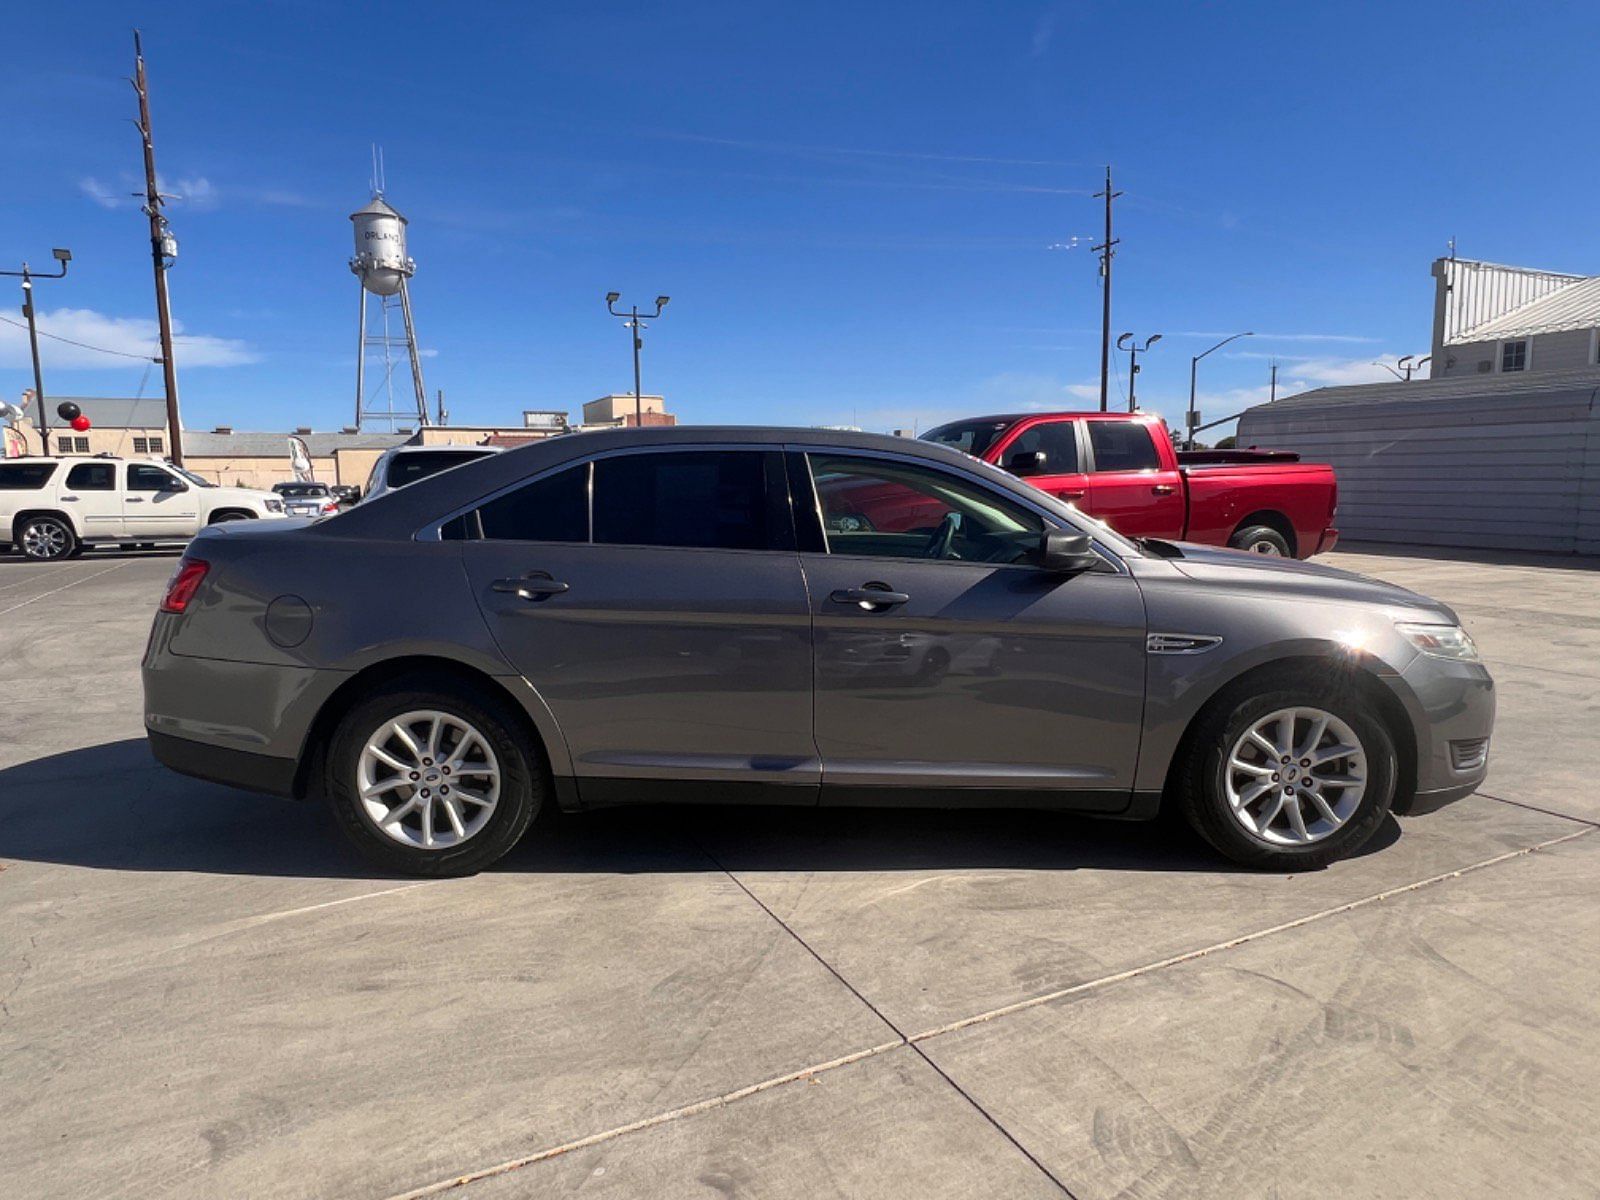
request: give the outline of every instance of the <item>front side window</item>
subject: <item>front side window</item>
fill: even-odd
[[[1020,475],[1047,475],[1070,474],[1079,472],[1076,426],[1073,421],[1054,421],[1036,425],[1028,429],[1004,450],[1004,467]]]
[[[1088,425],[1094,460],[1094,468],[1096,472],[1153,470],[1159,468],[1160,462],[1149,428],[1140,422],[1105,421],[1089,421]]]
[[[699,450],[629,454],[600,459],[593,464],[593,539],[595,543],[738,550],[768,550],[781,544],[769,497],[767,473],[769,461],[782,465],[780,456],[752,450]]]
[[[141,464],[130,464],[128,468],[128,490],[157,492],[175,489],[175,478],[159,467]]]
[[[587,542],[589,538],[589,516],[588,509],[590,464],[583,463],[526,484],[481,506],[476,513],[482,534],[469,530],[470,522],[460,519],[448,523],[441,532],[446,539],[480,536],[488,539],[551,542]]]
[[[67,475],[66,486],[70,489],[81,491],[111,491],[115,489],[115,466],[110,463],[81,463],[74,466]]]
[[[1046,524],[1041,517],[1005,496],[937,468],[871,457],[817,453],[808,455],[828,552],[834,554],[955,560],[1001,564],[1023,561],[1038,545]]]
[[[1503,342],[1501,349],[1501,364],[1500,368],[1502,372],[1519,372],[1527,369],[1528,351],[1528,344],[1527,340]]]

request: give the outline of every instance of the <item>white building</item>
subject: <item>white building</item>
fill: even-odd
[[[1600,366],[1600,276],[1571,275],[1455,258],[1435,260],[1432,270],[1436,283],[1432,344],[1431,378],[1575,370]]]

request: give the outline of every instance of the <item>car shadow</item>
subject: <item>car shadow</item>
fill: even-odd
[[[1130,824],[1035,810],[799,808],[671,805],[565,813],[552,809],[541,814],[527,837],[492,869],[500,873],[551,874],[581,873],[915,871],[939,869],[1120,870],[1145,872],[1238,871],[1172,819]],[[177,775],[156,763],[143,739],[128,739],[39,758],[0,770],[0,865],[9,860],[116,870],[329,878],[391,878],[367,864],[346,841],[323,805],[254,794]],[[1377,852],[1399,839],[1400,827],[1392,816],[1359,853]]]
[[[78,557],[37,562],[13,550],[0,550],[0,567],[38,568],[42,569],[59,566],[67,563],[143,559],[176,559],[184,553],[184,546],[162,545],[151,549],[118,546],[108,547],[88,547]]]

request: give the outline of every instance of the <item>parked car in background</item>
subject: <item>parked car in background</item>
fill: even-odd
[[[1333,526],[1337,499],[1336,478],[1330,465],[1302,463],[1295,453],[1272,451],[1177,451],[1161,418],[1148,414],[1078,412],[985,416],[947,423],[922,435],[924,439],[957,449],[1004,469],[1110,525],[1125,536],[1181,540],[1236,548],[1266,555],[1304,558],[1333,549],[1339,534]]]
[[[335,484],[330,486],[331,493],[340,506],[347,507],[357,502],[361,496],[360,488],[353,485],[341,484]]]
[[[309,481],[287,481],[274,484],[271,490],[283,500],[286,513],[291,516],[316,517],[339,512],[339,503],[328,484]]]
[[[503,447],[441,445],[437,446],[398,446],[385,451],[374,465],[362,494],[362,500],[370,500],[389,492],[409,485],[448,469],[503,452]]]
[[[620,430],[549,439],[422,481],[330,521],[213,529],[190,545],[155,618],[143,665],[146,731],[157,758],[186,774],[290,796],[324,795],[352,841],[388,870],[454,875],[486,867],[518,842],[539,809],[659,801],[922,806],[1042,806],[1137,820],[1174,807],[1217,849],[1243,863],[1300,871],[1355,851],[1394,810],[1420,812],[1467,794],[1484,779],[1494,710],[1493,682],[1449,608],[1410,591],[1331,568],[1162,541],[1136,543],[994,467],[933,443],[831,431],[687,427]]]
[[[189,540],[205,527],[222,522],[286,516],[282,499],[268,492],[215,485],[172,464],[98,456],[60,456],[0,460],[0,536],[28,558],[47,561],[77,555],[87,546],[105,544],[149,544]]]

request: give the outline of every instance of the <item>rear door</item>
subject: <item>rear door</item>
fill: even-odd
[[[1004,469],[1042,490],[1063,500],[1083,505],[1089,491],[1090,483],[1081,448],[1081,422],[1076,420],[1044,419],[1023,424],[1002,444],[993,460]]]
[[[1108,561],[1104,570],[1069,576],[1047,574],[1027,561],[1047,524],[1041,515],[979,480],[924,461],[866,452],[815,449],[794,456],[797,495],[814,483],[820,544],[801,552],[814,617],[816,741],[823,763],[824,803],[928,803],[956,788],[970,800],[1020,790],[1056,794],[1065,806],[1119,812],[1128,805],[1139,742],[1145,668],[1145,608],[1136,583]],[[898,514],[919,509],[931,518],[918,527],[899,528]],[[855,522],[866,495],[868,527]]]
[[[610,454],[544,475],[492,499],[446,533],[464,537],[463,558],[481,609],[503,653],[540,693],[561,727],[585,803],[662,797],[650,782],[679,784],[669,795],[695,800],[814,802],[820,773],[812,730],[811,630],[805,585],[794,546],[782,452],[770,448],[719,447],[635,450]]]
[[[117,462],[79,462],[70,466],[58,496],[63,508],[75,514],[84,540],[113,539],[123,536],[125,528],[122,497],[117,488]]]
[[[1175,464],[1164,464],[1149,422],[1134,420],[1090,420],[1085,421],[1091,470],[1086,510],[1125,536],[1183,537],[1185,529],[1185,502],[1183,479]]]
[[[125,487],[122,497],[125,536],[156,540],[182,540],[194,536],[199,530],[199,500],[196,490],[186,481],[155,463],[126,463]]]

